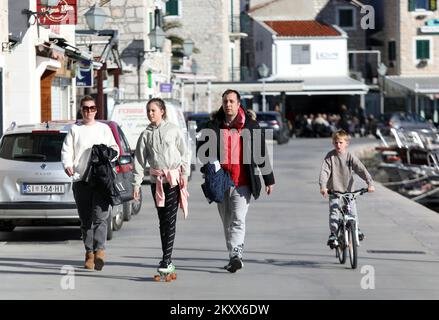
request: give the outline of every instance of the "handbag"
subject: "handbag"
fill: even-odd
[[[134,199],[133,195],[134,191],[133,180],[134,182],[134,177],[132,172],[127,172],[123,173],[117,173],[115,178],[114,181],[114,185],[117,192],[118,192],[122,202],[127,202]]]

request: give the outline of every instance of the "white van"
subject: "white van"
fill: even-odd
[[[137,100],[135,101],[127,101],[119,103],[114,106],[110,120],[117,122],[124,132],[127,139],[133,151],[137,145],[137,141],[140,135],[149,124],[150,123],[148,119],[146,110],[147,100]],[[165,101],[167,117],[168,121],[175,124],[180,127],[188,147],[188,155],[190,163],[194,163],[191,160],[196,151],[189,135],[182,109],[179,101],[171,99],[162,99]],[[145,173],[149,176],[149,170],[147,169]],[[194,167],[191,164],[191,171]]]

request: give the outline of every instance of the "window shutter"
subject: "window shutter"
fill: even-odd
[[[416,46],[417,46],[416,51],[417,52],[416,55],[417,59],[430,59],[430,42],[427,40],[418,40]]]
[[[425,59],[430,59],[430,41],[424,41],[424,46],[423,50],[424,48],[423,57]]]
[[[429,10],[434,11],[438,10],[437,9],[437,0],[429,0]]]
[[[180,0],[169,0],[166,4],[166,14],[169,15],[173,16],[177,16],[179,15],[178,8],[178,1]]]
[[[394,41],[390,41],[388,44],[388,55],[389,61],[395,61],[396,59],[396,42]]]
[[[419,39],[416,43],[416,58],[418,59],[422,59],[422,41],[419,41]]]
[[[416,7],[416,0],[409,0],[408,3],[409,8],[407,9],[410,11],[415,11]]]

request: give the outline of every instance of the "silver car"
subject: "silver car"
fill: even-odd
[[[61,150],[64,139],[73,122],[64,121],[30,125],[23,125],[17,126],[12,124],[2,137],[0,141],[0,231],[13,231],[16,226],[49,225],[79,225],[79,219],[72,191],[72,180],[65,174],[61,161]],[[108,223],[108,239],[112,239],[112,231],[120,229],[123,219],[123,205],[112,208]]]

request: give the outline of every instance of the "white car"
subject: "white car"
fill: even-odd
[[[13,124],[4,134],[0,140],[0,231],[13,231],[16,226],[49,225],[79,225],[79,217],[73,195],[71,178],[66,175],[61,160],[61,151],[64,138],[74,121],[62,121],[18,126]],[[107,238],[112,239],[112,230],[120,230],[126,215],[126,211],[133,212],[131,204],[124,204],[110,208]],[[110,126],[121,150],[118,166],[127,172],[132,160],[130,154],[126,152],[121,138],[123,134],[114,122],[104,121]]]

